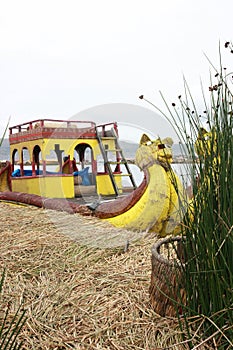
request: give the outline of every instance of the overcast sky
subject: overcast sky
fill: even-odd
[[[232,69],[233,56],[224,47],[225,41],[232,39],[233,0],[140,0],[22,0],[0,0],[0,112],[1,126],[5,124],[10,115],[12,125],[40,118],[68,119],[84,110],[100,105],[122,103],[139,106],[151,109],[143,100],[138,99],[139,95],[143,94],[158,106],[162,106],[159,90],[161,90],[169,101],[175,99],[182,91],[184,73],[195,98],[200,90],[200,77],[204,81],[208,92],[209,69],[210,65],[204,55],[204,52],[217,67],[219,62],[219,41],[222,48],[224,65]],[[152,121],[131,116],[124,122],[138,124],[149,130]],[[110,114],[109,121],[113,121]]]

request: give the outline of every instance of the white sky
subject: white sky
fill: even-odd
[[[116,103],[134,104],[151,109],[144,101],[137,99],[142,93],[155,104],[161,107],[160,89],[171,102],[182,92],[184,74],[195,97],[200,90],[200,78],[207,82],[206,87],[208,92],[210,64],[204,56],[204,52],[218,68],[219,59],[218,50],[221,43],[224,64],[231,70],[233,57],[224,47],[224,42],[232,39],[233,0],[140,0],[81,0],[0,0],[0,110],[1,132],[10,115],[12,125],[40,118],[68,119],[72,116],[82,111],[98,105]],[[146,128],[150,128],[146,120],[133,120]],[[125,120],[126,124],[132,120]],[[111,115],[108,121],[112,121]]]

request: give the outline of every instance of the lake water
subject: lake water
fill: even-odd
[[[191,171],[190,167],[191,166],[186,163],[184,165],[183,163],[180,163],[176,164],[172,164],[172,168],[177,175],[178,175],[182,182],[185,188],[189,186],[190,184],[190,175]],[[136,184],[138,185],[142,182],[144,175],[144,174],[136,165],[132,164],[129,165],[129,166],[133,175],[135,179]],[[126,177],[127,178],[123,178],[123,185],[126,186],[129,184],[129,179]],[[123,172],[124,173],[125,173],[124,169]]]

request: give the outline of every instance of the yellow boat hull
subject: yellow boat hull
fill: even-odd
[[[149,231],[160,232],[167,217],[169,209],[170,203],[170,184],[165,169],[158,164],[155,164],[148,169],[149,176],[147,188],[141,197],[135,205],[125,212],[119,215],[109,218],[105,219],[115,226],[118,227],[134,230]]]

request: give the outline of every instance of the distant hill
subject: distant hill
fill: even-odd
[[[138,148],[138,144],[124,141],[119,142],[124,154],[127,159],[134,159],[136,152]],[[9,139],[4,139],[2,144],[0,148],[0,160],[10,160],[10,150]],[[184,145],[176,144],[172,146],[174,158],[175,157],[183,155],[184,155]]]
[[[120,144],[122,148],[126,158],[134,158],[136,152],[139,146],[138,144],[134,143],[127,142],[123,141],[120,141]],[[186,148],[185,145],[176,143],[178,144],[173,144],[172,149],[174,158],[175,157],[177,157],[187,155],[188,153]]]
[[[0,160],[10,160],[10,150],[9,139],[4,139],[0,148]]]
[[[124,141],[121,141],[119,142],[124,154],[125,158],[128,159],[134,159],[136,152],[138,148],[138,144],[134,143],[132,143]]]
[[[132,143],[123,141],[120,141],[120,145],[123,150],[124,154],[126,158],[134,158],[138,146],[136,143]],[[0,160],[10,160],[10,150],[9,139],[4,139],[2,144],[0,148]]]

